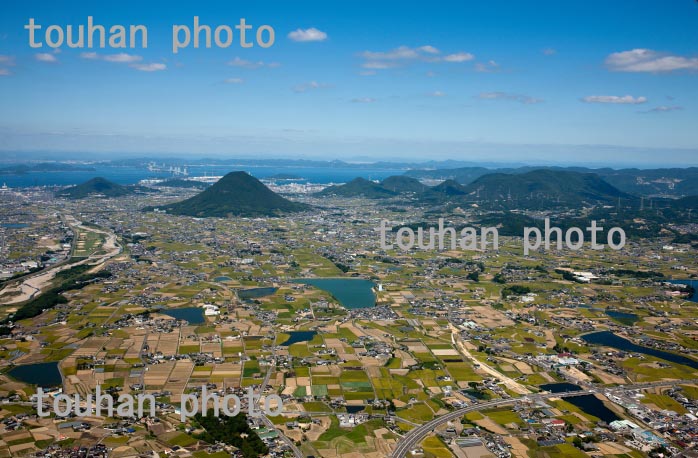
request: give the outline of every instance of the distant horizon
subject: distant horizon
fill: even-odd
[[[515,159],[507,160],[468,158],[462,156],[427,158],[384,156],[380,157],[354,156],[328,158],[311,155],[278,154],[262,155],[253,153],[243,154],[201,154],[162,152],[103,152],[77,151],[71,152],[31,151],[0,151],[0,165],[25,164],[48,162],[72,162],[91,163],[146,160],[161,161],[175,161],[180,164],[210,161],[224,162],[239,161],[261,163],[286,162],[296,161],[301,162],[326,163],[340,162],[354,166],[378,164],[382,163],[419,168],[442,168],[446,169],[470,167],[480,167],[492,169],[529,167],[575,167],[593,169],[609,168],[614,169],[644,169],[685,168],[698,167],[698,151],[689,150],[685,153],[695,155],[696,159],[692,162],[675,163],[664,160],[656,162],[649,160],[643,162],[615,160],[602,161],[551,159],[535,159],[529,160]],[[650,152],[660,154],[661,151],[653,150]]]

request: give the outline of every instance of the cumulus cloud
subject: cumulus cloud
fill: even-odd
[[[289,33],[288,38],[294,41],[299,42],[318,42],[326,40],[328,36],[325,32],[313,27],[308,29],[298,29]]]
[[[102,57],[105,61],[109,62],[120,63],[132,63],[139,62],[143,59],[141,56],[124,53],[114,54],[106,55]]]
[[[162,63],[140,63],[143,59],[141,56],[132,54],[122,53],[102,55],[95,52],[84,52],[80,54],[81,59],[92,60],[100,60],[113,63],[124,64],[128,64],[129,67],[140,71],[149,72],[161,71],[167,68],[166,64]]]
[[[606,58],[605,63],[608,69],[612,71],[623,72],[646,72],[655,73],[670,72],[680,70],[698,70],[698,58],[694,57],[687,57],[663,53],[648,49],[632,49],[634,50],[612,53]]]
[[[328,85],[314,81],[310,81],[310,82],[297,85],[292,88],[293,91],[297,93],[302,93],[317,89],[325,88],[329,86]]]
[[[683,110],[683,106],[660,106],[644,111],[640,112],[642,113],[663,113]]]
[[[224,83],[229,84],[242,84],[244,81],[244,79],[240,78],[229,78],[224,80]]]
[[[593,95],[582,98],[582,101],[586,103],[592,103],[615,104],[641,104],[647,102],[647,98],[642,96],[638,97],[634,97],[630,95],[621,96],[605,95]]]
[[[445,62],[449,62],[458,63],[473,60],[475,56],[473,54],[464,52],[459,52],[461,53],[456,53],[445,56],[443,59]]]
[[[429,45],[425,45],[418,48],[418,50],[419,50],[425,53],[432,54],[439,54],[440,52],[438,49],[433,46]]]
[[[228,66],[229,65],[236,67],[244,68],[249,69],[257,69],[262,67],[266,67],[273,68],[280,66],[280,64],[273,62],[253,61],[242,59],[239,57],[235,57],[233,60],[228,62]]]
[[[541,99],[525,95],[503,92],[484,92],[486,93],[481,93],[476,97],[485,100],[502,100],[515,101],[524,104],[536,104],[541,103],[544,101]]]
[[[385,51],[363,51],[358,55],[365,60],[361,67],[371,69],[386,69],[398,67],[413,62],[441,62],[460,63],[473,60],[475,56],[473,54],[465,52],[459,52],[442,56],[439,49],[431,45],[423,45],[418,47],[400,46],[391,50]]]
[[[401,46],[389,51],[383,52],[365,51],[361,53],[361,56],[368,60],[406,60],[415,59],[420,56],[420,49],[424,48],[424,46],[416,49],[405,46]]]
[[[360,98],[355,98],[351,100],[351,102],[356,103],[372,103],[376,101],[376,99],[369,97],[358,97]]]
[[[55,63],[59,61],[58,60],[54,54],[48,53],[39,53],[35,54],[35,56],[36,61],[51,63]]]
[[[162,71],[166,69],[166,65],[162,63],[151,63],[145,64],[135,63],[130,65],[130,67],[140,71],[149,72]]]

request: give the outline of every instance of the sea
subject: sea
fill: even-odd
[[[187,165],[189,177],[210,176],[221,176],[234,171],[244,171],[259,179],[267,179],[278,174],[294,175],[301,178],[292,182],[314,184],[343,183],[358,177],[374,180],[381,180],[390,176],[404,174],[404,169],[336,167],[262,166],[246,165],[242,166],[226,165]],[[135,184],[142,180],[151,179],[185,178],[181,176],[175,177],[170,171],[158,171],[150,170],[146,167],[97,164],[86,164],[79,167],[95,169],[88,171],[81,171],[31,172],[22,175],[0,174],[0,187],[4,184],[11,188],[20,187],[47,186],[66,186],[79,184],[95,177],[102,177],[119,184],[126,185]]]

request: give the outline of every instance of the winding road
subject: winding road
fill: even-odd
[[[642,384],[628,385],[607,389],[599,388],[557,393],[543,393],[531,394],[509,399],[504,399],[475,404],[454,411],[430,421],[418,427],[411,430],[399,440],[392,454],[392,458],[402,458],[406,456],[408,452],[416,447],[427,435],[435,430],[439,426],[443,424],[457,419],[470,412],[485,410],[526,400],[531,401],[554,398],[564,398],[594,394],[601,390],[605,392],[612,393],[627,391],[633,391],[665,386],[671,386],[679,384],[693,384],[698,382],[698,378],[689,380],[681,380],[657,382]]]

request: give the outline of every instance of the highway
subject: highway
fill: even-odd
[[[460,418],[466,414],[471,412],[485,410],[526,400],[533,401],[554,398],[563,398],[594,394],[600,392],[613,393],[621,391],[632,391],[681,384],[691,384],[698,383],[698,378],[689,380],[683,380],[656,382],[641,384],[627,385],[611,388],[598,387],[598,388],[558,393],[536,393],[508,399],[502,399],[473,405],[459,409],[437,418],[411,430],[399,440],[392,454],[392,458],[404,458],[409,451],[413,449],[430,433],[443,424]]]

